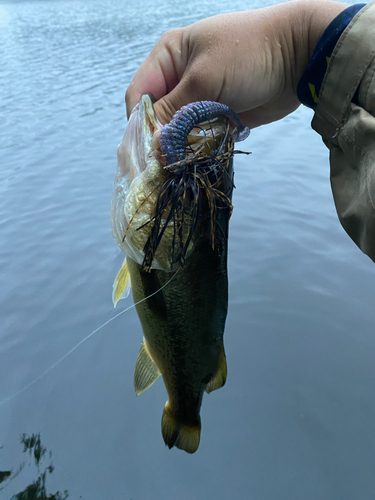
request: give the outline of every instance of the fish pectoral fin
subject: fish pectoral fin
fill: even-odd
[[[201,429],[200,417],[197,422],[196,425],[190,426],[179,423],[171,414],[169,410],[169,403],[167,402],[165,406],[162,418],[162,433],[165,444],[171,449],[174,446],[191,454],[196,452],[199,446]]]
[[[143,339],[142,343],[137,359],[135,367],[134,376],[134,384],[136,395],[138,396],[151,386],[161,374],[155,363],[152,359],[147,347],[145,339]]]
[[[205,389],[206,392],[209,393],[220,388],[224,386],[227,376],[227,368],[226,357],[224,349],[223,345],[220,353],[219,358],[218,368],[214,376],[207,385]]]
[[[131,284],[130,274],[128,266],[126,256],[122,265],[122,266],[115,279],[113,286],[112,300],[115,308],[118,301],[125,298],[129,295]]]

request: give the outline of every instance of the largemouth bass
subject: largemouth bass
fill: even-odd
[[[149,95],[144,95],[132,113],[122,141],[118,148],[118,168],[115,180],[112,208],[112,232],[117,242],[126,255],[124,263],[115,281],[113,299],[115,304],[131,287],[144,334],[142,345],[135,365],[134,382],[136,394],[141,395],[161,374],[169,397],[162,417],[162,435],[169,449],[174,446],[193,454],[199,446],[201,427],[200,410],[204,390],[208,393],[223,386],[226,380],[227,368],[223,339],[228,303],[227,254],[228,228],[232,207],[234,140],[244,139],[249,132],[230,108],[217,103],[207,102],[195,103],[182,108],[167,126],[162,127],[154,113],[152,100]]]

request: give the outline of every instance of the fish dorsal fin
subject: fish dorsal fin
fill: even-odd
[[[115,308],[118,301],[127,297],[129,294],[131,286],[130,274],[128,266],[126,256],[122,265],[122,266],[115,279],[113,286],[112,300]]]
[[[138,396],[141,394],[154,383],[161,373],[155,364],[150,355],[146,344],[145,339],[143,339],[139,353],[137,359],[135,367],[134,376],[134,384],[136,395]]]
[[[205,389],[206,392],[209,393],[220,388],[225,384],[227,376],[227,366],[225,353],[223,345],[220,353],[219,358],[218,368],[214,376],[211,380],[207,385]]]

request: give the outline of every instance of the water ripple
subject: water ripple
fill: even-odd
[[[310,130],[311,113],[304,109],[277,123],[255,130],[242,148],[253,152],[252,156],[235,158],[236,186],[229,244],[230,306],[225,336],[229,373],[226,389],[209,397],[204,406],[204,442],[194,459],[164,450],[159,431],[161,403],[166,399],[162,384],[157,384],[141,398],[135,398],[131,375],[143,333],[135,312],[129,311],[36,384],[1,409],[0,432],[10,465],[17,462],[20,433],[41,431],[59,466],[54,490],[68,488],[72,498],[98,499],[113,498],[189,499],[194,498],[311,499],[372,498],[375,487],[373,465],[375,425],[374,380],[374,271],[372,263],[358,251],[339,225],[330,190],[327,152],[318,136]],[[109,215],[117,146],[126,125],[124,96],[127,85],[159,36],[167,29],[188,24],[206,16],[264,5],[262,0],[252,2],[213,0],[182,2],[175,0],[150,1],[106,0],[26,1],[0,4],[0,45],[2,49],[0,97],[0,292],[1,314],[0,345],[0,400],[27,385],[113,314],[111,296],[113,280],[123,259],[111,235]],[[24,488],[15,477],[7,492],[7,499]],[[86,480],[98,476],[98,471],[105,471],[105,482]]]

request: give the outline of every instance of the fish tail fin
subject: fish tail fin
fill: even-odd
[[[112,298],[114,306],[116,309],[117,302],[122,299],[127,297],[129,294],[131,286],[130,272],[128,266],[126,256],[121,268],[116,277],[113,285],[113,289]]]
[[[168,401],[165,406],[162,418],[162,433],[165,443],[170,449],[174,446],[191,454],[196,452],[199,446],[201,428],[200,417],[197,424],[198,425],[190,426],[179,423],[172,414]]]

